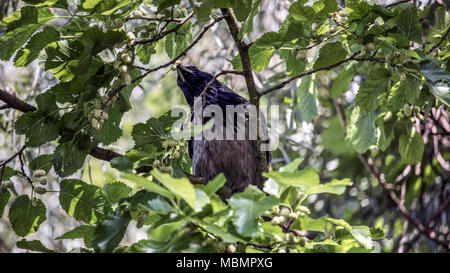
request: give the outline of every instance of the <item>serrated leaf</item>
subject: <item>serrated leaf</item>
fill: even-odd
[[[337,226],[341,226],[352,235],[355,239],[357,241],[364,247],[368,249],[372,249],[373,247],[373,241],[372,241],[370,229],[366,226],[350,226],[348,223],[341,219],[326,218],[326,220]]]
[[[360,87],[356,96],[356,104],[361,107],[361,109],[367,112],[374,111],[377,107],[377,99],[379,95],[390,90],[390,75],[387,69],[383,68],[378,68],[373,70],[372,70],[365,81]]]
[[[82,238],[87,248],[92,248],[92,246],[91,242],[94,236],[95,231],[95,227],[94,226],[86,225],[80,225],[71,230],[56,238],[55,237],[56,240],[67,239],[75,239]]]
[[[351,68],[341,71],[338,75],[333,81],[333,83],[330,90],[330,97],[335,98],[343,94],[350,89],[350,84],[355,74],[355,70]]]
[[[53,165],[51,161],[51,160],[53,157],[53,155],[49,154],[45,155],[41,155],[35,158],[31,161],[30,160],[29,167],[34,171],[40,169],[44,170],[47,174],[50,171]]]
[[[38,240],[36,240],[28,241],[24,239],[21,239],[23,240],[17,242],[17,247],[23,249],[39,252],[46,253],[56,253],[56,251],[47,248]]]
[[[414,41],[418,43],[422,43],[422,29],[417,14],[417,9],[412,6],[409,6],[409,7],[403,10],[399,16],[397,20],[397,23],[398,27],[402,33],[412,41]]]
[[[136,148],[143,147],[149,144],[152,144],[158,148],[162,148],[162,142],[164,141],[164,137],[168,136],[171,130],[171,127],[174,122],[178,120],[178,117],[171,117],[170,112],[167,112],[161,116],[157,118],[151,118],[145,123],[140,123],[136,124],[133,128],[132,134],[135,145]]]
[[[238,39],[242,39],[243,36],[247,33],[249,33],[253,31],[253,21],[255,16],[257,15],[260,3],[263,1],[261,0],[252,0],[252,5],[251,10],[249,14],[241,28],[238,34]]]
[[[421,161],[424,150],[424,142],[422,136],[418,132],[414,132],[414,136],[405,135],[401,135],[399,139],[399,152],[402,158],[402,161],[406,164],[415,164]]]
[[[96,252],[107,253],[111,252],[118,246],[124,235],[131,219],[130,213],[126,210],[116,210],[109,216],[98,224],[96,229],[95,234],[92,240],[92,245]]]
[[[36,205],[33,205],[31,201],[27,195],[21,195],[13,201],[9,210],[9,214],[8,216],[12,227],[15,232],[19,236],[24,237],[28,235],[37,231],[39,227],[46,219],[46,208],[42,200],[38,199]]]
[[[81,168],[84,164],[85,159],[88,154],[88,152],[84,150],[81,150],[71,142],[68,142],[58,145],[53,155],[52,162],[54,166],[55,171],[59,176],[64,177],[71,175]]]
[[[111,203],[116,203],[120,201],[121,199],[129,197],[129,193],[130,194],[132,190],[130,187],[123,183],[119,182],[116,182],[112,183],[108,183],[104,185],[103,190],[104,191],[106,196],[106,200]]]
[[[310,122],[311,122],[318,112],[314,95],[310,93],[311,83],[311,75],[307,75],[301,79],[301,83],[298,92],[297,102],[298,104],[298,108],[301,114],[304,121],[309,123]]]
[[[121,119],[122,121],[123,114],[120,110],[120,106],[118,102],[111,107],[107,111],[108,115],[108,119],[106,121],[102,126],[100,131],[98,132],[98,136],[104,145],[109,145],[113,143],[119,139],[122,135],[123,131],[120,127]]]
[[[93,224],[97,222],[99,218],[103,218],[104,216],[102,210],[104,203],[104,198],[101,189],[96,186],[88,184],[80,180],[74,179],[70,179],[66,180],[63,180],[60,185],[60,191],[59,198],[61,206],[66,212],[70,216],[79,221],[82,221],[89,224]]]
[[[48,26],[50,27],[45,27],[42,31],[34,35],[29,41],[26,46],[17,53],[14,62],[15,66],[27,66],[38,57],[39,53],[49,44],[56,41],[59,38],[60,34],[55,28]]]
[[[258,224],[257,220],[265,211],[270,209],[280,202],[275,197],[271,196],[266,197],[265,194],[252,185],[249,185],[244,192],[234,194],[229,200],[229,204],[233,211],[232,220],[236,230],[240,235],[247,237],[255,236],[258,232]]]
[[[323,67],[326,67],[337,63],[345,59],[346,55],[346,51],[345,50],[340,42],[335,42],[331,43],[328,43],[323,46],[320,50],[319,56],[315,63],[313,68],[315,69]]]
[[[350,120],[347,127],[346,139],[350,141],[355,149],[359,153],[363,153],[372,145],[376,143],[376,131],[374,125],[374,121],[376,117],[376,113],[374,112],[365,113],[361,111],[359,106],[357,106],[353,109]]]
[[[15,170],[8,166],[4,166],[4,167],[0,168],[0,175],[3,171],[2,180],[4,181],[8,180],[13,176],[17,175],[21,175],[21,172]]]

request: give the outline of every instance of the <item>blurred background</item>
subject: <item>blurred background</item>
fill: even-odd
[[[308,199],[313,217],[328,215],[334,218],[343,218],[355,225],[361,224],[382,228],[389,238],[376,242],[374,252],[441,252],[440,247],[427,239],[407,224],[378,184],[377,180],[372,178],[361,163],[351,145],[344,138],[344,132],[335,114],[330,92],[332,82],[339,70],[318,72],[313,79],[317,116],[310,122],[306,122],[298,102],[298,82],[262,98],[262,104],[280,104],[280,146],[272,155],[272,168],[276,169],[299,157],[305,158],[302,167],[311,166],[319,173],[322,181],[328,181],[332,178],[350,178],[354,184],[341,196],[328,195],[312,196]],[[400,163],[396,143],[385,152],[373,151],[370,155],[387,176],[391,187],[404,189],[405,203],[413,216],[425,222],[450,194],[450,172],[433,155],[434,145],[430,137],[426,143],[424,161],[417,166],[406,166]],[[126,113],[122,121],[123,137],[108,147],[123,154],[134,145],[131,135],[133,125],[170,110],[173,106],[186,103],[176,83],[176,72],[168,69],[152,73],[133,91],[131,101],[134,108]],[[238,54],[224,21],[213,27],[182,61],[185,65],[194,65],[213,75],[222,69],[233,69],[230,61]],[[35,97],[57,82],[50,72],[44,72],[37,60],[27,68],[15,68],[11,62],[0,61],[0,87],[33,105]],[[60,251],[84,246],[82,240],[53,240],[79,224],[60,208],[57,193],[47,193],[44,201],[47,207],[47,220],[38,231],[27,237],[28,240],[38,239],[47,247]],[[278,30],[292,1],[281,1],[263,0],[254,23],[254,30],[248,37],[248,41],[255,41],[262,33]],[[9,109],[0,111],[0,161],[15,153],[24,143],[24,137],[14,134],[14,121],[21,113]],[[73,176],[99,186],[116,181],[118,174],[108,163],[88,156],[83,168]],[[263,82],[269,85],[285,76],[285,67],[278,55],[273,57],[266,71],[255,73],[258,90],[264,89]],[[16,248],[14,243],[18,240],[4,215],[0,222],[0,252],[22,252],[26,250]],[[240,94],[248,98],[243,80],[240,76],[228,75],[219,79]],[[437,232],[449,240],[450,208],[447,208],[436,221]],[[19,0],[0,0],[0,18],[4,18],[24,4]],[[132,221],[122,244],[130,244],[146,237],[145,232],[136,228]],[[356,75],[344,97],[344,105],[352,104],[363,77]],[[149,67],[155,67],[169,59],[164,50],[164,39],[156,45],[157,54],[153,55]],[[55,146],[50,144],[39,149],[29,150],[24,159],[52,152]],[[30,187],[18,177],[13,178],[16,194],[29,193]],[[427,20],[432,20],[434,6],[450,3],[437,0],[426,1],[422,4],[431,5],[429,16],[422,22],[425,31],[427,27]],[[450,158],[450,149],[442,142],[438,142],[440,152],[447,164]],[[49,173],[49,187],[58,191],[60,179],[53,173]],[[395,1],[374,1],[369,2],[380,4],[388,4]],[[193,30],[194,38],[200,30],[197,25]],[[307,57],[312,57],[318,52],[310,50]],[[188,8],[191,1],[183,1]],[[402,184],[395,183],[402,176]],[[448,118],[448,112],[443,110],[443,114]]]

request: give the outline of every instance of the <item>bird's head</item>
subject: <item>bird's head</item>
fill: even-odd
[[[187,66],[177,65],[177,72],[178,76],[177,79],[177,83],[180,88],[183,92],[187,102],[192,107],[194,103],[194,98],[200,96],[202,92],[205,87],[213,78],[211,74],[201,71],[195,66]]]

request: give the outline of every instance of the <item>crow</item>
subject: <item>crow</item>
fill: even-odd
[[[193,166],[193,174],[204,178],[210,181],[219,174],[223,173],[227,180],[225,186],[231,189],[232,193],[241,192],[249,185],[254,185],[262,189],[261,176],[258,163],[258,151],[253,147],[256,147],[256,140],[249,140],[247,131],[245,140],[238,140],[235,138],[231,140],[220,140],[192,139],[188,140],[188,144],[189,156],[191,157]],[[195,111],[194,102],[195,98],[201,96],[203,91],[210,81],[214,78],[211,74],[201,71],[196,66],[187,66],[177,65],[177,83],[190,107]],[[227,125],[226,112],[226,105],[232,105],[234,106],[241,105],[245,106],[251,104],[247,99],[239,95],[218,80],[214,79],[204,94],[203,105],[204,107],[212,105],[220,107],[224,113],[223,123],[225,129]],[[235,117],[233,127],[236,133],[237,123],[237,119]],[[270,153],[267,151],[267,162],[270,163]],[[246,129],[248,130],[248,117],[245,121]],[[209,119],[203,118],[202,123],[205,124]],[[191,121],[196,113],[192,112]],[[266,133],[266,128],[263,123],[263,129]]]

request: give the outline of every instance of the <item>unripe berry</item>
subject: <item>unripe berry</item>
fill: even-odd
[[[126,73],[127,73],[128,69],[126,65],[121,65],[119,69],[121,71],[119,72]]]
[[[107,112],[105,111],[104,110],[101,114],[100,119],[101,119],[106,121],[108,118],[109,117]]]
[[[280,216],[287,217],[288,217],[290,213],[290,209],[286,207],[282,207],[280,210]]]
[[[237,250],[235,245],[234,244],[231,244],[227,245],[227,252],[230,253],[235,253]]]
[[[412,113],[412,107],[410,105],[406,104],[403,107],[403,112],[406,117],[410,117]]]
[[[97,119],[93,118],[91,121],[91,124],[94,129],[99,130],[101,128],[101,124],[100,123]]]
[[[123,74],[123,80],[126,86],[129,86],[131,84],[132,80],[131,75],[130,76],[127,72],[126,74]]]
[[[45,170],[39,169],[35,171],[34,170],[33,177],[38,178],[47,176],[46,175],[46,174]]]
[[[93,115],[96,119],[100,119],[102,114],[102,110],[100,109],[94,109],[93,114]]]
[[[310,214],[310,212],[309,208],[308,208],[305,206],[299,206],[298,208],[298,212],[299,211],[305,214]]]
[[[383,119],[385,122],[390,120],[392,116],[392,112],[390,111],[388,111],[385,115]]]

